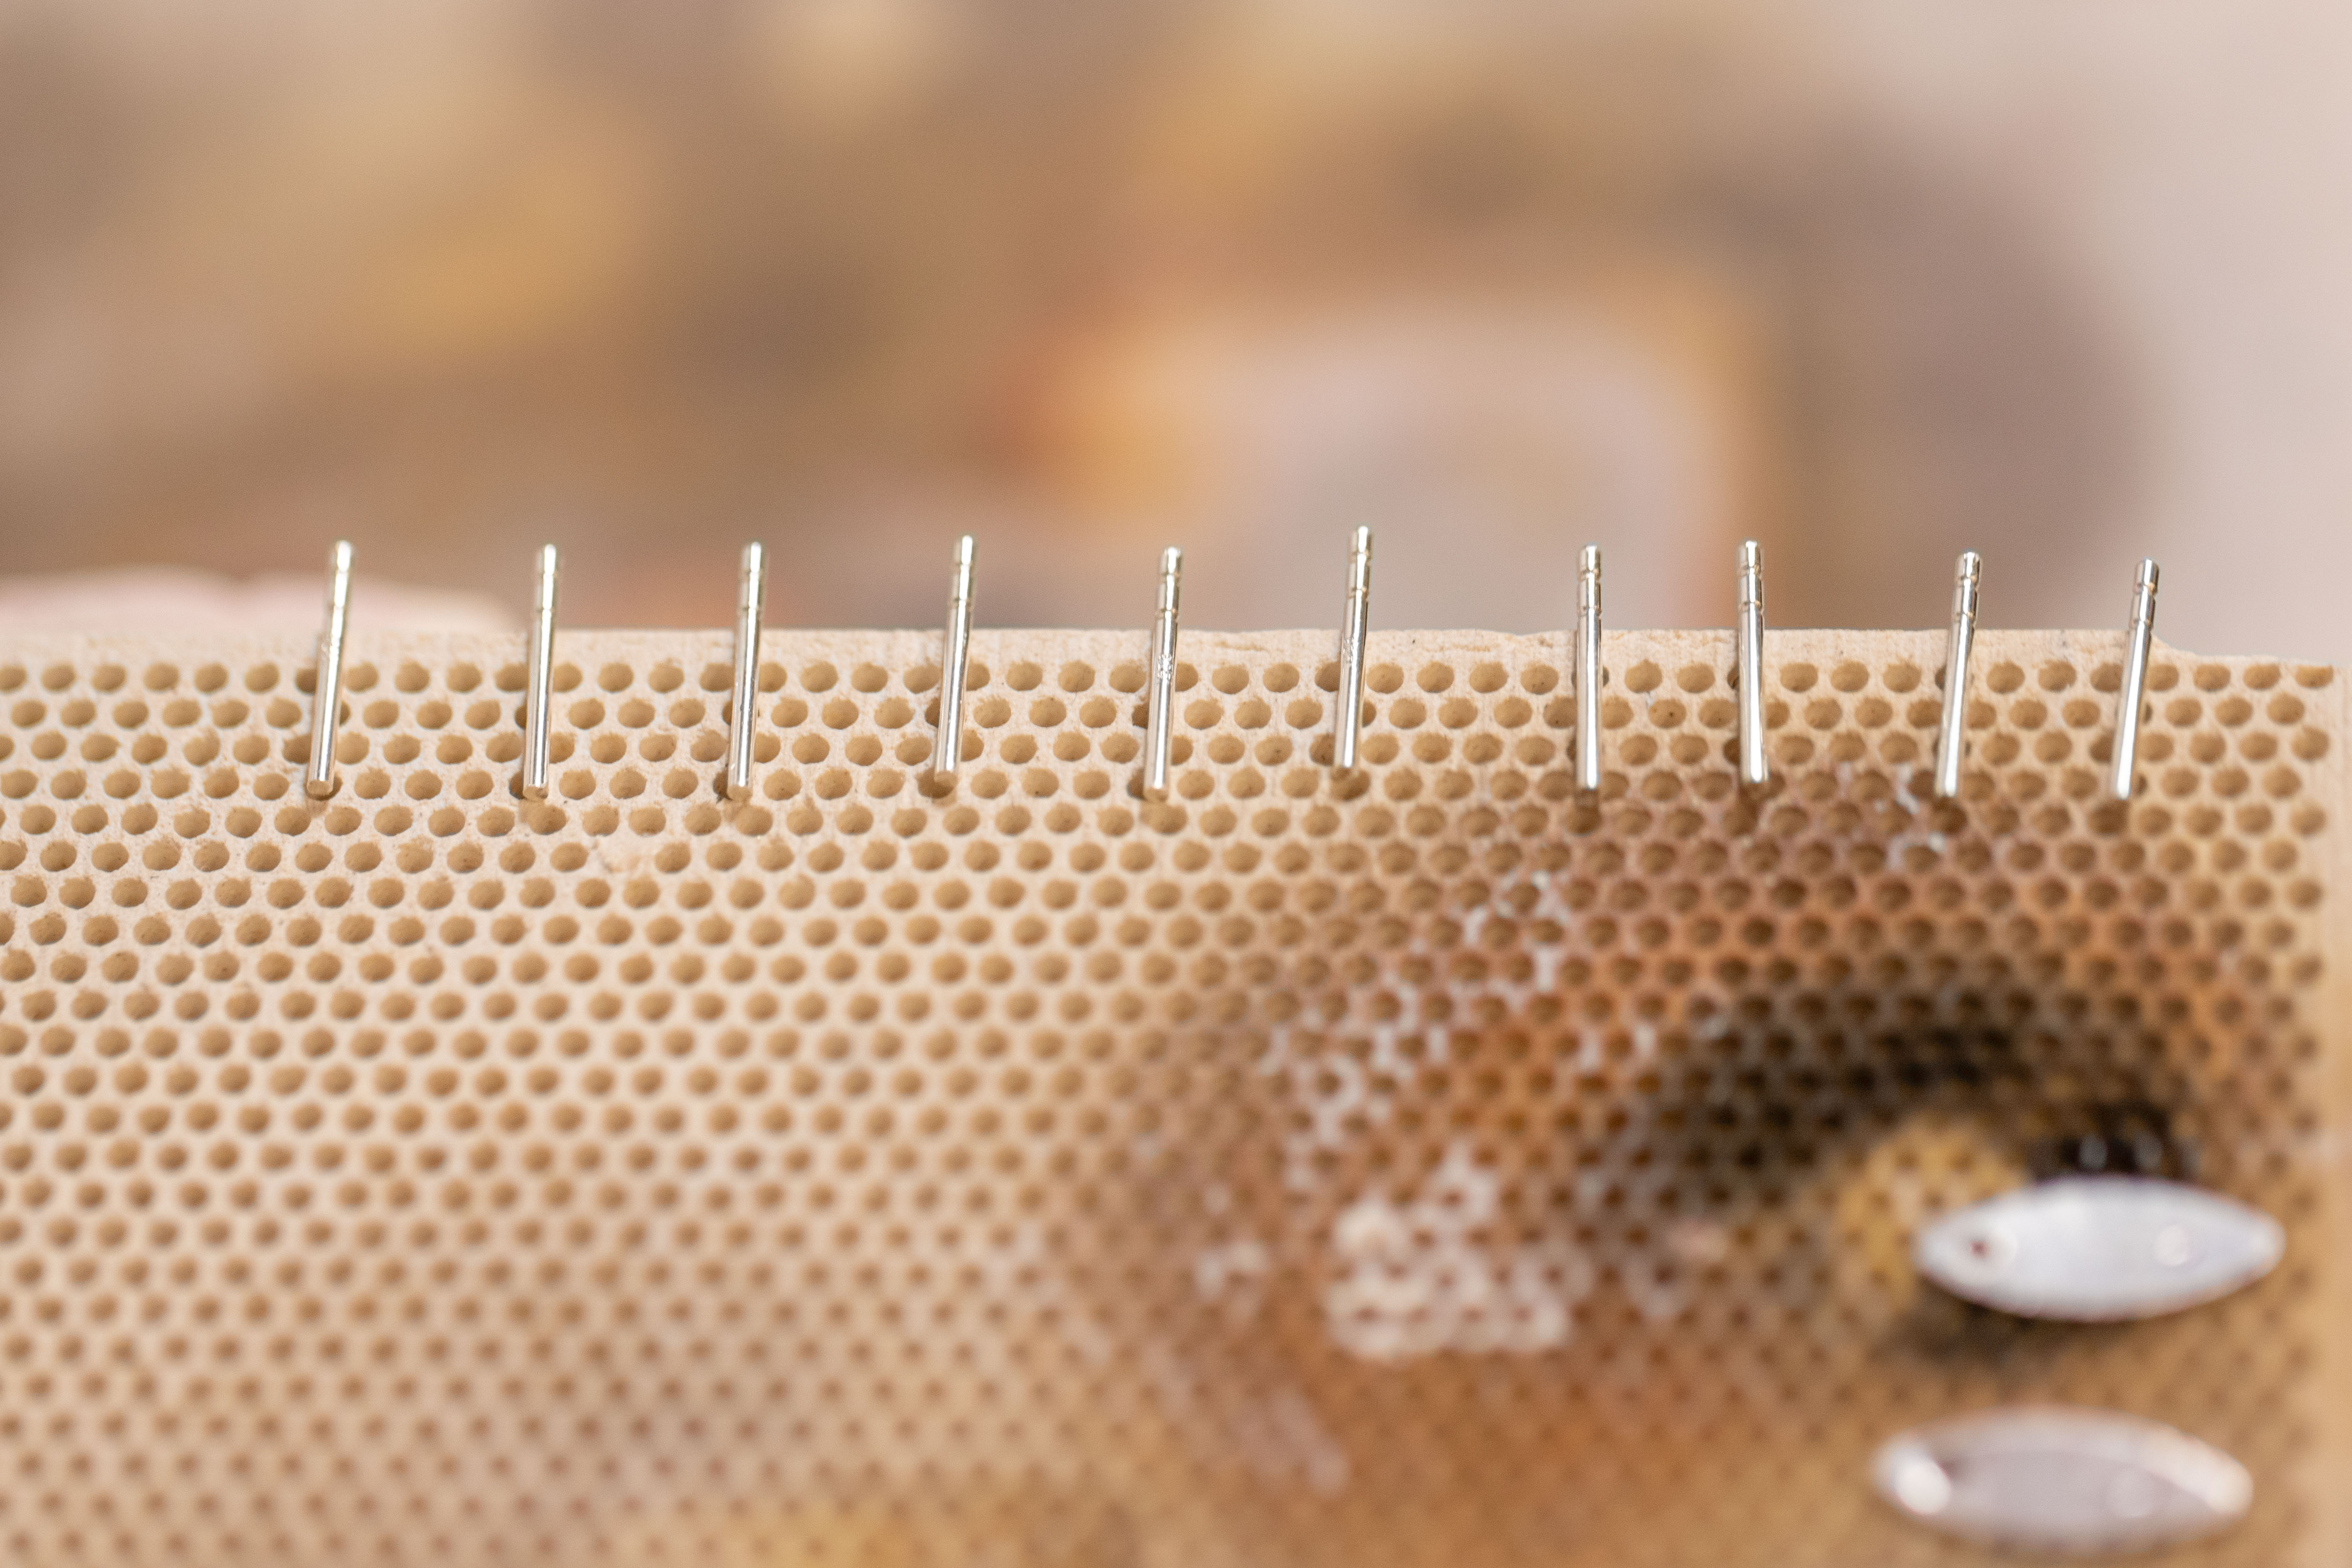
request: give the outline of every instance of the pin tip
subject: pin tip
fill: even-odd
[[[1600,546],[1588,544],[1582,548],[1580,559],[1582,570],[1589,572],[1598,572],[1601,565],[1601,553]]]
[[[1739,561],[1743,569],[1756,569],[1760,567],[1760,544],[1757,540],[1750,539],[1742,541],[1739,551]]]

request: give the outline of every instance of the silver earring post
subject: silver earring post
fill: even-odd
[[[735,801],[749,798],[752,791],[756,736],[761,633],[764,609],[764,545],[754,542],[746,545],[741,555],[731,693],[732,707],[725,784],[725,794]]]
[[[1765,617],[1760,546],[1752,540],[1742,542],[1739,553],[1737,636],[1737,665],[1739,686],[1738,708],[1739,778],[1744,784],[1759,788],[1769,783],[1764,729],[1763,649]]]
[[[1164,800],[1168,794],[1172,745],[1172,708],[1175,688],[1182,551],[1173,546],[1164,549],[1160,559],[1156,612],[1150,647],[1144,764],[1143,796],[1150,801]]]
[[[1948,800],[1959,796],[1964,753],[1969,677],[1978,612],[1981,557],[1972,550],[1958,555],[1948,639],[1945,682],[1934,778],[1935,797]]]
[[[1588,793],[1600,791],[1602,783],[1600,736],[1602,675],[1601,647],[1602,626],[1601,553],[1598,546],[1587,545],[1582,552],[1580,574],[1579,617],[1576,666],[1577,697],[1576,781],[1578,789]]]
[[[540,551],[529,661],[521,794],[530,800],[544,799],[549,792],[551,709],[552,647],[556,621],[560,558],[557,547],[550,542]]]
[[[2147,668],[2150,655],[2159,575],[2158,563],[2150,557],[2138,564],[2126,637],[2126,648],[2118,702],[2110,786],[2111,796],[2121,803],[2130,800],[2136,783],[2137,747]]]
[[[1372,556],[1372,531],[1360,525],[1351,540],[1339,649],[1339,664],[1332,763],[1339,772],[1351,771],[1358,763],[1369,628],[1369,605]]]
[[[350,542],[337,542],[331,554],[331,580],[324,621],[318,645],[314,686],[313,716],[305,784],[306,795],[314,799],[324,799],[334,793],[334,747],[340,718],[342,675],[354,550]]]
[[[936,782],[950,784],[956,777],[961,759],[962,722],[969,664],[975,550],[972,535],[961,535],[955,549],[943,646],[940,709],[931,773]]]

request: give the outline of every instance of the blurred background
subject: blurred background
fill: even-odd
[[[313,624],[328,542],[359,543],[358,624],[518,624],[537,542],[564,544],[569,624],[723,625],[740,542],[769,541],[772,625],[936,625],[953,534],[978,534],[984,624],[1144,625],[1160,543],[1188,546],[1187,624],[1224,628],[1335,624],[1349,528],[1378,528],[1375,624],[1538,629],[1570,619],[1577,546],[1605,546],[1614,625],[1726,623],[1737,539],[1763,538],[1777,623],[1940,626],[1956,551],[1984,550],[1988,625],[2119,625],[2138,556],[2163,560],[2167,639],[2215,651],[2352,657],[2332,585],[2352,575],[2352,10],[2323,0],[414,0],[391,7],[284,0],[5,0],[0,17],[0,620],[13,625]]]

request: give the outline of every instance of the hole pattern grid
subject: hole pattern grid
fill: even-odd
[[[333,799],[301,799],[310,676],[302,651],[68,640],[0,655],[0,1542],[20,1562],[1383,1563],[1974,1563],[1883,1512],[1862,1483],[1870,1447],[1903,1426],[1996,1400],[2080,1399],[2167,1418],[2244,1459],[2261,1488],[2253,1519],[2182,1562],[2284,1562],[2335,1504],[2295,1477],[2332,1417],[2309,1389],[2344,1316],[2310,1255],[2326,1226],[2323,930],[2343,696],[2330,669],[2159,652],[2134,803],[2103,802],[2117,638],[1994,633],[1980,639],[1964,801],[1928,799],[1940,637],[1772,633],[1772,788],[1734,787],[1727,636],[1612,634],[1601,795],[1572,792],[1566,639],[1376,635],[1360,772],[1331,775],[1328,637],[1187,636],[1171,801],[1140,802],[1141,635],[980,634],[961,781],[929,790],[935,637],[769,633],[756,798],[721,801],[728,640],[614,632],[562,638],[551,799],[518,800],[520,649],[487,638],[355,638]],[[2289,1262],[2261,1287],[2172,1321],[2096,1331],[2007,1322],[1919,1287],[1906,1248],[1924,1219],[2058,1168],[2156,1171],[2212,1183],[2287,1225]]]

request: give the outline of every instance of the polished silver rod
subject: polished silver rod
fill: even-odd
[[[1961,770],[1964,758],[1969,677],[1978,611],[1981,556],[1972,550],[1958,555],[1948,639],[1944,689],[1934,778],[1934,795],[1940,799],[1957,799],[1960,792]]]
[[[2126,635],[2126,647],[2117,712],[2109,792],[2115,800],[2129,801],[2136,783],[2137,748],[2152,637],[2159,576],[2158,563],[2152,557],[2139,563],[2133,594],[2129,623]]]
[[[1150,801],[1164,800],[1168,794],[1172,745],[1172,710],[1175,689],[1182,550],[1173,546],[1164,549],[1160,559],[1156,612],[1150,647],[1146,736],[1145,740],[1143,796]]]
[[[305,784],[306,795],[314,799],[325,799],[334,792],[334,750],[341,702],[341,684],[354,551],[350,542],[337,542],[331,554],[331,579],[324,620],[317,648],[312,722]]]
[[[521,791],[526,799],[545,799],[549,790],[552,681],[552,648],[557,612],[560,558],[557,546],[550,542],[540,551],[529,661]]]
[[[932,766],[932,778],[942,783],[953,783],[961,760],[963,710],[969,666],[975,542],[970,534],[961,536],[956,545],[943,642],[941,691]]]
[[[1371,530],[1359,526],[1352,536],[1341,629],[1332,765],[1340,772],[1351,771],[1358,763],[1368,639],[1372,544]]]
[[[1577,696],[1576,721],[1576,783],[1580,791],[1598,792],[1602,783],[1600,729],[1602,675],[1601,647],[1602,627],[1601,555],[1599,546],[1586,545],[1582,552],[1580,574],[1578,634],[1576,665]]]
[[[1738,712],[1739,775],[1743,784],[1759,787],[1769,782],[1766,748],[1763,655],[1765,618],[1760,546],[1751,539],[1740,546],[1738,597],[1737,660],[1738,689]]]
[[[756,742],[761,634],[764,609],[764,546],[757,542],[746,544],[741,554],[725,793],[730,799],[742,800],[751,795]]]

